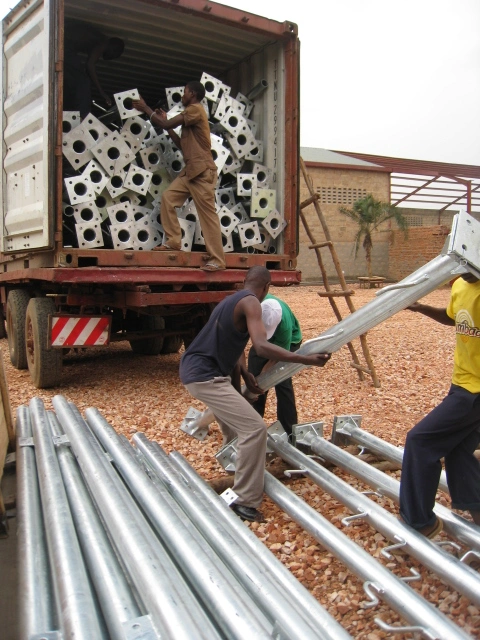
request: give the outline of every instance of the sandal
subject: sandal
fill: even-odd
[[[199,268],[204,271],[213,272],[223,270],[226,268],[224,267],[219,265],[211,262],[208,262],[203,266]]]

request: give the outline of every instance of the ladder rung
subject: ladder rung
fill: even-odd
[[[310,249],[322,248],[324,247],[331,246],[334,244],[330,241],[328,241],[326,242],[313,244],[308,247]]]
[[[353,362],[351,364],[352,367],[365,373],[369,375],[372,375],[372,373],[370,369],[361,365],[360,365]]]
[[[300,209],[302,209],[311,204],[320,198],[320,195],[318,194],[314,194],[309,198],[308,198],[300,204]]]
[[[348,297],[356,294],[354,290],[346,290],[344,291],[335,291],[321,292],[317,292],[317,294],[321,297]]]

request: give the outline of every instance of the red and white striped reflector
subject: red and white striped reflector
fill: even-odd
[[[51,347],[74,347],[101,346],[109,343],[109,338],[111,318],[108,316],[95,317],[91,316],[76,317],[68,316],[53,316],[51,326]]]

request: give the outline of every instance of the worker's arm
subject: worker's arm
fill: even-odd
[[[142,98],[133,101],[133,106],[147,115],[154,126],[158,126],[168,131],[169,134],[176,146],[181,149],[181,144],[179,136],[172,130],[180,126],[184,125],[184,118],[183,114],[179,114],[170,119],[167,119],[165,111],[161,109],[156,109],[155,111],[148,106]]]
[[[408,310],[420,313],[442,324],[449,326],[455,326],[455,320],[449,317],[445,308],[438,308],[428,305],[423,304],[416,302],[407,307]]]
[[[256,298],[249,296],[242,299],[239,303],[245,315],[248,331],[254,347],[259,356],[271,360],[301,364],[308,366],[324,366],[331,356],[331,354],[323,353],[308,355],[303,355],[296,352],[291,352],[268,342],[265,327],[262,320],[261,306]]]
[[[86,65],[86,70],[88,75],[106,104],[110,107],[112,104],[112,100],[103,89],[99,81],[96,71],[96,65],[98,61],[103,55],[108,44],[108,40],[100,42],[91,49]]]
[[[243,352],[237,364],[239,368],[240,373],[244,380],[247,388],[250,392],[256,395],[263,394],[264,392],[258,385],[255,377],[252,373],[248,371],[247,360],[246,362],[245,352]]]

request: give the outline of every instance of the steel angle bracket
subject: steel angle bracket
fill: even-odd
[[[237,437],[235,439],[223,446],[218,452],[215,456],[217,460],[225,470],[231,472],[235,472],[236,467],[237,447]]]
[[[202,426],[198,427],[195,425],[196,420],[200,418],[204,413],[198,410],[193,407],[190,407],[187,412],[185,417],[180,426],[181,430],[191,436],[200,441],[204,440],[208,434],[209,430],[209,426]]]
[[[355,427],[360,427],[362,418],[361,415],[350,414],[352,415],[334,416],[332,431],[331,442],[336,445],[341,446],[347,446],[352,444],[351,437],[351,432],[348,426]]]
[[[447,253],[451,255],[479,279],[480,279],[480,222],[478,221],[465,211],[462,211],[454,216]]]
[[[294,425],[292,429],[293,441],[293,446],[301,445],[310,447],[312,438],[317,437],[323,438],[323,430],[324,424],[321,420],[316,422],[312,422]]]
[[[273,423],[267,428],[267,434],[273,437],[276,442],[280,441],[283,442],[288,443],[288,435],[285,431],[280,421],[277,420]],[[269,447],[269,440],[267,437],[267,454],[275,453],[274,450]]]
[[[149,615],[146,615],[126,621],[122,624],[125,634],[125,640],[159,640],[160,637],[155,630]]]

